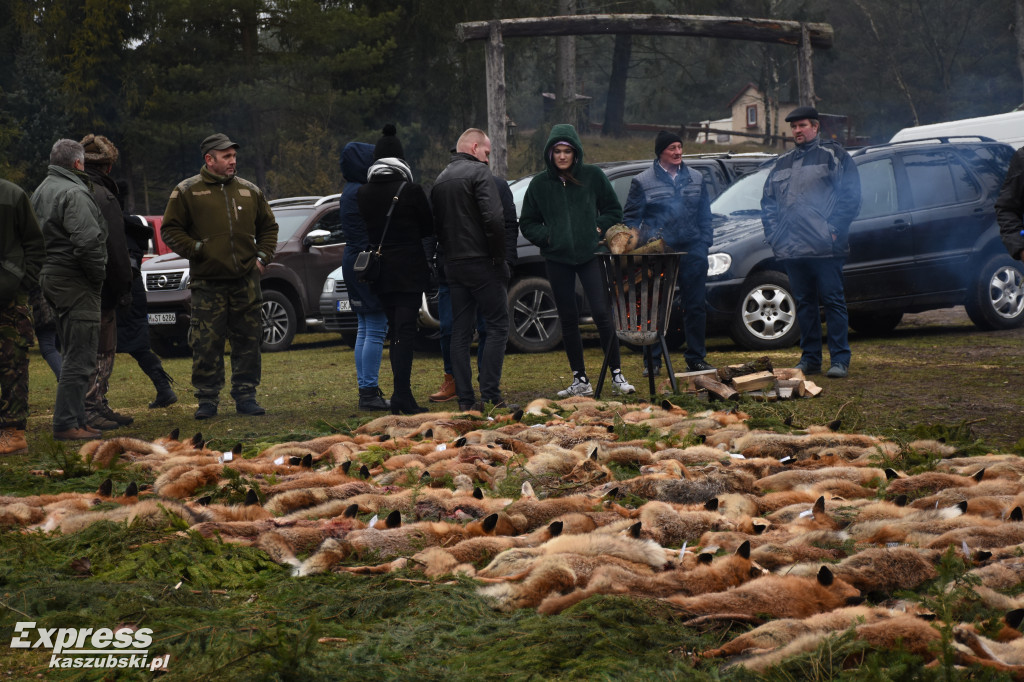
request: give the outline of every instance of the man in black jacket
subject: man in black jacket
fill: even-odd
[[[117,148],[109,139],[101,135],[88,134],[81,142],[85,152],[85,172],[89,178],[92,192],[101,213],[107,224],[106,248],[107,254],[106,272],[101,292],[100,327],[95,370],[90,377],[85,399],[85,412],[88,425],[94,429],[108,430],[132,423],[133,417],[115,412],[109,407],[106,396],[115,358],[117,334],[116,309],[120,303],[129,303],[132,281],[132,271],[128,253],[121,203],[118,198],[119,190],[109,174],[119,155]]]
[[[431,192],[436,234],[444,250],[445,273],[451,292],[453,323],[451,350],[452,368],[460,410],[477,407],[472,381],[469,351],[479,309],[485,320],[488,339],[479,362],[480,395],[483,401],[503,407],[500,383],[509,325],[507,305],[507,287],[511,272],[505,261],[505,224],[502,204],[492,175],[487,165],[491,148],[489,137],[482,130],[470,128],[460,136],[450,163],[437,178]]]
[[[1018,150],[1012,158],[1000,193],[995,204],[995,210],[1002,240],[1010,255],[1016,260],[1024,260],[1024,148]]]

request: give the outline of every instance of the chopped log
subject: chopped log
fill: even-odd
[[[731,380],[732,387],[741,392],[761,390],[774,387],[776,379],[774,375],[771,371],[765,371],[736,377]]]
[[[780,398],[782,390],[787,390],[792,395],[799,397],[803,397],[806,393],[805,383],[803,379],[788,379],[784,380],[778,380],[777,387],[780,392]]]
[[[806,378],[801,370],[793,368],[779,368],[772,370],[777,379],[782,380],[803,380]]]
[[[713,369],[699,371],[676,373],[675,376],[678,379],[682,379],[686,381],[686,387],[684,390],[687,392],[695,392],[699,389],[695,384],[695,379],[701,376],[705,376],[713,379],[717,379],[718,370]]]
[[[737,377],[757,373],[773,371],[772,362],[768,356],[763,356],[755,360],[737,365],[730,365],[724,368],[719,369],[719,380],[726,383]]]
[[[707,375],[699,376],[694,379],[694,385],[698,388],[708,391],[710,399],[736,400],[740,395],[738,391],[714,379]]]
[[[821,393],[823,389],[817,385],[812,381],[808,380],[804,382],[805,390],[805,394],[812,397],[816,396]]]

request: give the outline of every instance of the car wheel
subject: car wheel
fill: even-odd
[[[849,313],[849,326],[857,332],[864,335],[883,336],[892,332],[902,320],[903,312],[895,312],[869,313]]]
[[[297,319],[294,307],[289,299],[283,293],[272,290],[264,290],[263,295],[263,301],[261,309],[263,331],[262,352],[276,352],[286,350],[290,345],[297,330]]]
[[[1018,328],[1024,321],[1024,266],[1007,255],[997,255],[986,262],[979,272],[977,282],[965,301],[966,311],[972,322],[981,329],[991,330]]]
[[[800,339],[796,316],[796,305],[790,290],[788,279],[784,274],[772,270],[753,274],[747,281],[737,305],[730,328],[730,336],[739,346],[751,350],[768,350],[785,348],[794,345]]]
[[[510,287],[508,295],[510,317],[509,344],[516,350],[523,352],[547,352],[557,347],[561,340],[561,331],[559,319],[549,281],[540,277],[527,277],[517,281]]]

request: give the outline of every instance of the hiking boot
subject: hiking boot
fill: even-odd
[[[837,363],[831,365],[829,369],[826,373],[826,377],[833,378],[846,378],[848,375],[848,366]]]
[[[24,430],[11,427],[4,427],[0,432],[0,455],[5,455],[24,454],[28,452],[28,447]]]
[[[53,434],[54,439],[58,441],[93,440],[100,438],[100,433],[96,431],[84,428],[77,427],[61,431],[55,431]]]
[[[121,426],[126,426],[132,424],[134,420],[133,416],[119,413],[113,410],[105,405],[101,413],[104,417],[115,422]]]
[[[457,394],[453,376],[445,372],[442,384],[437,392],[429,396],[428,400],[431,402],[446,402],[456,398]]]
[[[702,359],[703,360],[699,360],[691,362],[687,362],[687,371],[691,372],[706,371],[716,369],[714,367]]]
[[[168,385],[167,386],[159,388],[155,399],[147,405],[151,409],[166,407],[178,401],[178,397],[174,390]]]
[[[202,420],[211,418],[216,416],[218,409],[216,403],[204,402],[205,403],[200,403],[193,417],[197,420]]]
[[[612,388],[614,392],[624,395],[635,393],[635,389],[633,385],[628,382],[619,369],[614,369],[612,372]]]
[[[813,365],[802,360],[793,368],[801,371],[806,376],[821,374],[821,368],[820,364],[816,365]]]
[[[108,417],[101,413],[94,413],[87,416],[87,426],[94,430],[105,431],[120,428],[121,424]]]
[[[358,409],[361,411],[387,411],[391,408],[389,401],[385,399],[382,392],[378,386],[372,386],[359,389],[359,396]]]
[[[483,404],[479,402],[465,402],[459,401],[459,412],[478,411],[482,411],[483,407]]]
[[[236,412],[239,414],[251,416],[261,416],[266,414],[266,410],[253,398],[247,398],[236,403]]]
[[[562,390],[557,393],[558,397],[565,398],[575,396],[589,396],[593,395],[593,388],[586,376],[582,377],[576,376],[570,386]]]

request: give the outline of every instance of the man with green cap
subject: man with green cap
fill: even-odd
[[[256,399],[256,389],[261,379],[262,301],[260,277],[273,258],[277,245],[278,226],[264,194],[256,185],[236,176],[237,144],[220,132],[205,138],[199,147],[205,162],[199,174],[180,182],[172,192],[163,217],[161,237],[173,251],[190,262],[191,318],[189,340],[193,350],[192,382],[198,402],[195,419],[216,417],[220,392],[224,384],[224,340],[230,340],[232,352],[231,394],[239,414],[258,416],[266,413]]]

